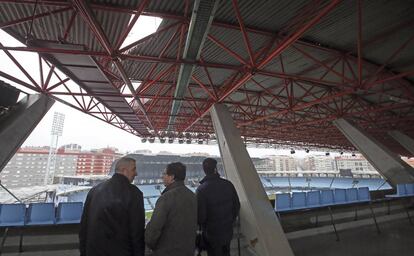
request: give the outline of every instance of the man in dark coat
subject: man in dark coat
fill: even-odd
[[[186,166],[179,162],[168,164],[163,174],[163,181],[166,187],[161,196],[157,201],[155,207],[152,217],[146,228],[145,235],[145,240],[148,247],[153,250],[153,256],[194,256],[195,246],[195,240],[197,228],[197,206],[196,197],[194,193],[184,185],[184,181],[186,174]]]
[[[92,188],[88,193],[83,212],[81,222],[81,227],[79,235],[81,256],[144,256],[145,250],[144,236],[145,218],[145,213],[142,193],[136,186],[131,184],[137,174],[135,159],[124,157],[117,162],[115,169],[115,173],[112,178]]]
[[[217,160],[210,158],[206,158],[203,162],[203,169],[206,175],[200,182],[201,184],[196,191],[198,206],[198,224],[202,227],[203,236],[207,244],[207,250],[208,256],[230,256],[230,244],[233,234],[233,224],[240,210],[240,202],[236,191],[232,183],[225,179],[221,178],[217,170]]]

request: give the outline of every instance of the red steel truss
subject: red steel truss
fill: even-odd
[[[72,50],[30,46],[24,47],[10,47],[0,44],[0,48],[23,74],[23,78],[13,77],[5,70],[0,70],[0,76],[33,91],[46,94],[65,104],[133,134],[146,137],[192,137],[196,139],[210,138],[213,133],[209,112],[214,103],[223,103],[228,106],[238,127],[247,141],[300,146],[308,146],[343,149],[354,149],[332,124],[333,120],[343,117],[349,118],[387,144],[386,131],[397,129],[414,136],[413,126],[414,116],[414,88],[412,82],[407,78],[414,75],[414,69],[396,72],[388,65],[411,45],[414,39],[414,33],[395,48],[383,63],[375,63],[365,57],[364,50],[371,46],[387,42],[399,31],[413,26],[414,22],[402,22],[375,33],[376,37],[366,38],[363,33],[363,27],[369,20],[365,20],[361,0],[356,1],[355,50],[350,51],[325,47],[322,43],[302,39],[306,33],[343,4],[340,0],[323,1],[314,0],[298,9],[295,16],[279,31],[270,31],[247,25],[238,0],[231,1],[236,23],[225,22],[215,19],[211,28],[240,33],[243,53],[228,44],[228,40],[211,33],[207,37],[206,42],[222,51],[220,58],[211,57],[203,47],[200,61],[193,63],[181,58],[189,25],[191,1],[183,1],[185,8],[180,15],[175,12],[147,10],[152,0],[141,1],[134,9],[107,4],[88,4],[84,1],[57,1],[39,0],[13,1],[0,1],[0,5],[11,4],[28,6],[32,8],[36,5],[53,9],[27,15],[22,14],[14,19],[1,22],[0,27],[16,36],[21,36],[14,29],[21,25],[40,26],[36,21],[57,15],[67,14],[71,17],[63,25],[58,42],[65,42],[72,34],[75,20],[79,18],[92,36],[97,47],[93,50]],[[96,59],[105,75],[117,89],[117,93],[93,93],[78,86],[42,56],[49,53],[90,56]],[[185,63],[194,64],[197,70],[192,76],[179,113],[171,131],[167,129],[179,67]],[[141,15],[161,17],[170,22],[151,35],[121,48],[123,42]],[[121,32],[112,45],[95,15],[96,11],[133,16],[127,27],[118,28]],[[119,118],[120,111],[111,111],[102,97],[117,97],[124,98],[147,128],[145,132],[131,128],[128,122]],[[39,53],[40,84],[12,54],[19,51]],[[301,70],[293,72],[285,58],[293,52],[308,64]],[[164,35],[168,35],[167,39],[160,43],[161,49],[154,55],[140,52],[138,47],[149,45]],[[137,64],[149,65],[147,73],[136,78],[129,67]],[[255,43],[254,36],[265,38],[266,42],[258,47]],[[139,80],[141,84],[137,89],[133,87],[134,80]],[[226,77],[217,83],[218,75]]]

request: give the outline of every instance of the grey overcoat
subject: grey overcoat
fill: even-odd
[[[168,186],[162,193],[161,197],[157,201],[152,217],[146,228],[145,235],[145,240],[146,244],[153,252],[153,256],[194,256],[196,231],[197,229],[197,206],[196,197],[194,193],[184,185],[183,181],[176,181]]]

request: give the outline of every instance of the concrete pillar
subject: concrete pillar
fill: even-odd
[[[374,167],[394,188],[397,184],[406,183],[414,183],[414,169],[405,162],[396,154],[391,151],[367,133],[347,120],[341,118],[334,121],[333,122],[336,126],[345,136]]]
[[[54,100],[44,95],[29,95],[24,98],[12,109],[0,121],[0,171],[3,169],[26,139],[55,102]]]
[[[389,135],[400,144],[408,151],[413,155],[414,155],[414,139],[399,131],[395,130],[393,131],[388,132]]]
[[[251,250],[256,254],[262,256],[277,256],[279,255],[288,256],[293,254],[288,241],[272,207],[267,196],[251,159],[241,138],[239,130],[235,126],[230,113],[224,105],[215,104],[210,112],[220,150],[223,164],[227,178],[233,183],[239,195],[241,203],[241,211],[240,215],[241,221],[241,232],[245,236]]]

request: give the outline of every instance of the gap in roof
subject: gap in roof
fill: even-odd
[[[154,17],[150,16],[140,15],[140,16],[136,22],[128,35],[121,46],[121,48],[122,48],[128,45],[149,35],[157,31],[158,28],[162,21],[162,18]],[[129,23],[133,19],[134,15],[131,15],[131,16]]]
[[[39,62],[37,53],[21,51],[10,51],[10,53],[37,83],[40,84]],[[14,62],[8,57],[4,51],[0,50],[0,70],[29,84],[33,84],[24,74]],[[25,45],[10,35],[5,31],[0,28],[0,42],[3,46],[10,47],[27,47]],[[33,93],[32,90],[4,77],[0,77],[0,80],[2,80],[22,91],[26,93]],[[49,70],[45,67],[44,65],[44,70]],[[21,93],[19,97],[23,97]]]
[[[0,29],[0,36],[1,40],[0,41],[4,46],[9,47],[25,47],[25,45],[10,35],[5,31],[2,29]]]
[[[132,80],[131,82],[133,87],[136,92],[137,90],[140,86],[141,86],[142,82],[137,80]]]
[[[135,93],[142,84],[142,81],[134,80],[131,81],[133,87],[135,91]],[[151,100],[152,99],[146,98],[141,98],[140,96],[139,100],[140,100],[142,104],[145,104]]]

